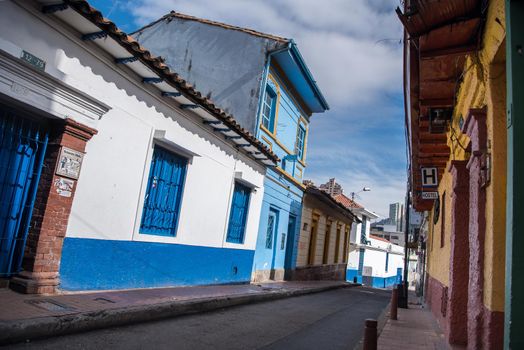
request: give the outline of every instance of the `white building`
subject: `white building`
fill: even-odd
[[[389,241],[383,238],[377,237],[370,234],[370,221],[379,217],[379,216],[363,207],[342,194],[335,197],[336,200],[350,209],[361,221],[361,223],[353,223],[350,238],[350,246],[347,269],[346,279],[351,282],[356,282],[377,288],[385,288],[390,287],[401,282],[404,263],[404,248]]]
[[[57,287],[64,290],[114,289],[220,283],[249,282],[258,230],[266,166],[275,164],[277,160],[273,153],[238,125],[233,118],[219,109],[112,23],[106,20],[84,0],[65,4],[43,1],[0,1],[0,104],[2,125],[27,120],[44,126],[47,149],[29,163],[36,175],[23,183],[40,178],[28,186],[30,195],[25,197],[20,208],[35,208],[19,216],[28,219],[5,234],[21,243],[12,250],[2,248],[2,275],[10,277],[13,288],[27,292],[53,292]],[[2,142],[0,152],[15,152],[12,146]],[[0,212],[3,221],[8,219],[3,207]]]
[[[392,243],[397,245],[404,246],[405,244],[405,232],[397,231],[395,225],[390,225],[378,224],[371,228],[371,234],[377,237],[386,239]]]

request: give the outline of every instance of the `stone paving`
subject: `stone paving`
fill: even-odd
[[[388,317],[385,325],[378,339],[378,350],[396,350],[400,349],[407,350],[430,350],[446,350],[451,349],[447,343],[431,311],[417,302],[416,304],[410,304],[408,309],[398,309],[398,320],[392,320]]]
[[[137,306],[159,304],[167,302],[196,300],[222,297],[226,296],[231,297],[243,295],[254,295],[280,291],[290,291],[319,288],[340,285],[351,285],[345,282],[323,281],[312,281],[310,282],[278,282],[259,284],[225,285],[189,287],[143,289],[119,291],[109,291],[76,293],[42,296],[20,294],[7,289],[0,289],[0,323],[10,321],[77,314],[84,312],[112,309],[129,308]]]

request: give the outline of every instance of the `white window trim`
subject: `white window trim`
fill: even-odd
[[[147,153],[144,162],[143,173],[139,197],[136,210],[132,241],[166,243],[178,243],[181,241],[179,228],[184,216],[184,204],[185,188],[187,179],[191,174],[192,167],[190,166],[194,157],[199,155],[177,144],[166,137],[166,131],[152,129]],[[178,220],[177,235],[170,237],[171,236],[144,234],[140,233],[140,228],[148,182],[155,145],[159,145],[166,148],[174,153],[184,157],[188,159],[188,165],[186,171],[183,193],[182,193],[180,209]]]

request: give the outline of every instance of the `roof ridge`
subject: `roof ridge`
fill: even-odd
[[[241,135],[255,147],[259,149],[267,158],[278,163],[278,157],[270,149],[247,130],[238,123],[233,116],[217,106],[208,98],[203,95],[177,73],[173,71],[164,63],[162,58],[154,55],[140,44],[135,38],[121,30],[115,23],[104,17],[102,13],[90,5],[89,0],[65,0],[66,4],[104,31],[126,49],[134,56],[136,56],[154,72],[172,83],[176,89],[183,93],[186,98],[200,105],[215,117],[221,121],[235,132]]]
[[[262,32],[249,28],[237,26],[226,23],[203,18],[181,13],[173,10],[167,14],[156,20],[150,23],[131,33],[132,34],[138,33],[147,28],[152,26],[161,21],[169,18],[174,17],[182,19],[195,21],[224,28],[238,31],[246,33],[252,35],[278,41],[283,43],[287,43],[291,41],[290,39],[275,35]]]

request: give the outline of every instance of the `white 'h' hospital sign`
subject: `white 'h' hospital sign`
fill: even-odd
[[[421,168],[422,182],[422,186],[425,187],[434,187],[438,186],[437,168],[436,167],[432,167],[430,168]]]

